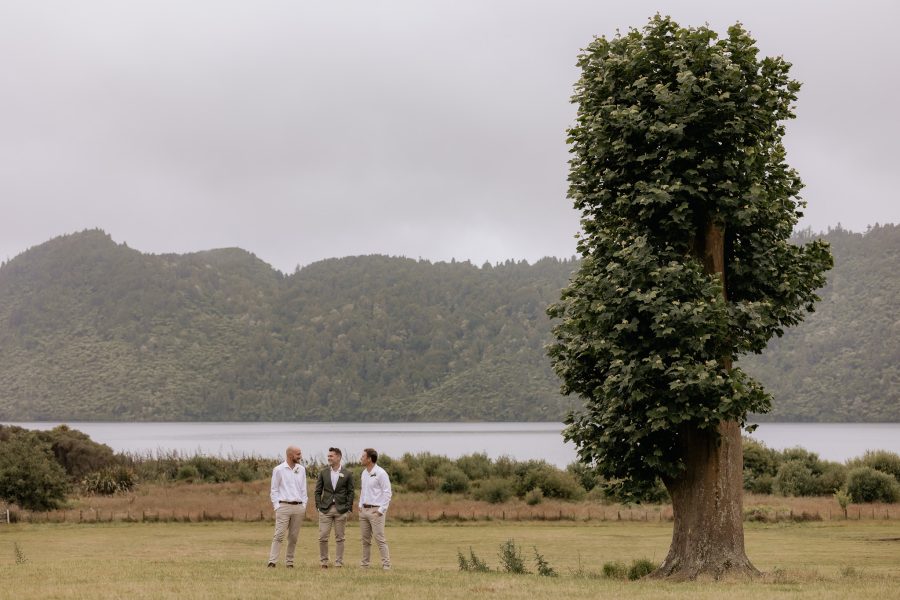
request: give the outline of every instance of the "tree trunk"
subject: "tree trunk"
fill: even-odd
[[[740,427],[737,422],[721,422],[715,432],[688,426],[679,431],[680,453],[686,468],[678,478],[664,482],[672,499],[674,520],[673,537],[669,552],[664,562],[652,575],[659,578],[692,579],[702,575],[718,578],[724,575],[754,575],[759,573],[747,558],[744,547],[742,494],[743,490],[743,460]],[[709,220],[695,238],[694,251],[703,264],[707,273],[719,276],[723,284],[723,295],[727,298],[724,250],[724,228]],[[722,357],[721,363],[727,371],[731,369],[731,357]]]
[[[700,430],[685,430],[680,433],[685,470],[679,478],[665,482],[673,503],[674,525],[672,542],[666,559],[652,576],[679,579],[693,579],[703,574],[718,578],[726,574],[745,575],[759,574],[746,556],[744,547],[742,498],[743,486],[743,466],[740,427],[736,422],[724,422],[719,425],[718,433]]]

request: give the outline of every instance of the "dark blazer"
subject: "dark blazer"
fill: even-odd
[[[342,466],[335,490],[332,488],[331,469],[327,464],[319,472],[315,488],[315,501],[317,509],[322,512],[326,512],[332,503],[333,498],[338,512],[343,514],[352,510],[354,499],[354,488],[353,477],[347,469]]]

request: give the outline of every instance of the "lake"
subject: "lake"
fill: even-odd
[[[556,423],[328,423],[215,422],[141,423],[69,422],[70,426],[87,434],[94,440],[108,445],[115,450],[140,453],[175,450],[181,453],[199,453],[223,456],[253,455],[278,458],[289,444],[298,444],[303,450],[305,458],[323,458],[329,446],[341,447],[345,455],[355,457],[366,447],[372,447],[387,455],[399,456],[406,452],[430,452],[455,458],[464,454],[483,452],[494,458],[505,454],[517,459],[542,459],[562,467],[576,459],[574,447],[564,442],[560,434],[563,425]],[[841,462],[863,454],[867,449],[882,449],[900,453],[900,423],[762,423],[751,436],[775,449],[799,446],[819,454],[822,458]],[[31,422],[27,423],[6,423],[32,429],[50,429],[60,423]]]

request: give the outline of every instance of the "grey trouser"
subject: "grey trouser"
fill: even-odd
[[[345,534],[345,527],[350,513],[339,514],[336,507],[333,503],[325,514],[319,511],[319,540],[320,560],[321,564],[328,565],[328,544],[331,531],[333,526],[335,533],[335,543],[336,547],[335,560],[335,565],[342,566],[343,562]]]
[[[275,513],[275,529],[269,557],[269,563],[277,563],[280,553],[281,546],[286,534],[288,542],[285,559],[285,565],[293,565],[295,549],[297,542],[301,523],[305,514],[305,507],[302,505],[280,504]]]
[[[359,521],[362,544],[362,558],[360,564],[363,567],[368,567],[370,562],[371,542],[373,535],[378,546],[381,556],[382,568],[390,568],[391,564],[390,560],[389,549],[385,539],[384,526],[385,528],[385,516],[378,513],[377,508],[361,508],[359,514]]]

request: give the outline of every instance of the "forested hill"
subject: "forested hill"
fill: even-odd
[[[551,329],[544,312],[577,265],[573,260],[544,259],[532,265],[514,262],[478,267],[466,262],[436,263],[380,256],[323,260],[286,277],[245,250],[226,249],[183,255],[146,255],[118,243],[97,230],[57,238],[27,251],[0,268],[0,420],[559,420],[578,400],[562,397],[543,350]],[[898,279],[894,272],[900,250],[900,227],[883,226],[862,235],[839,230],[828,232],[837,262],[817,313],[773,344],[766,355],[741,361],[776,394],[774,418],[797,420],[900,421]]]
[[[184,255],[146,255],[114,242],[102,231],[90,231],[51,240],[22,254],[0,268],[0,420],[325,420],[556,420],[575,402],[561,396],[542,349],[550,332],[544,307],[558,296],[576,262],[556,259],[478,267],[465,262],[441,263],[377,256],[336,259],[312,264],[286,277],[244,250],[228,249]]]

